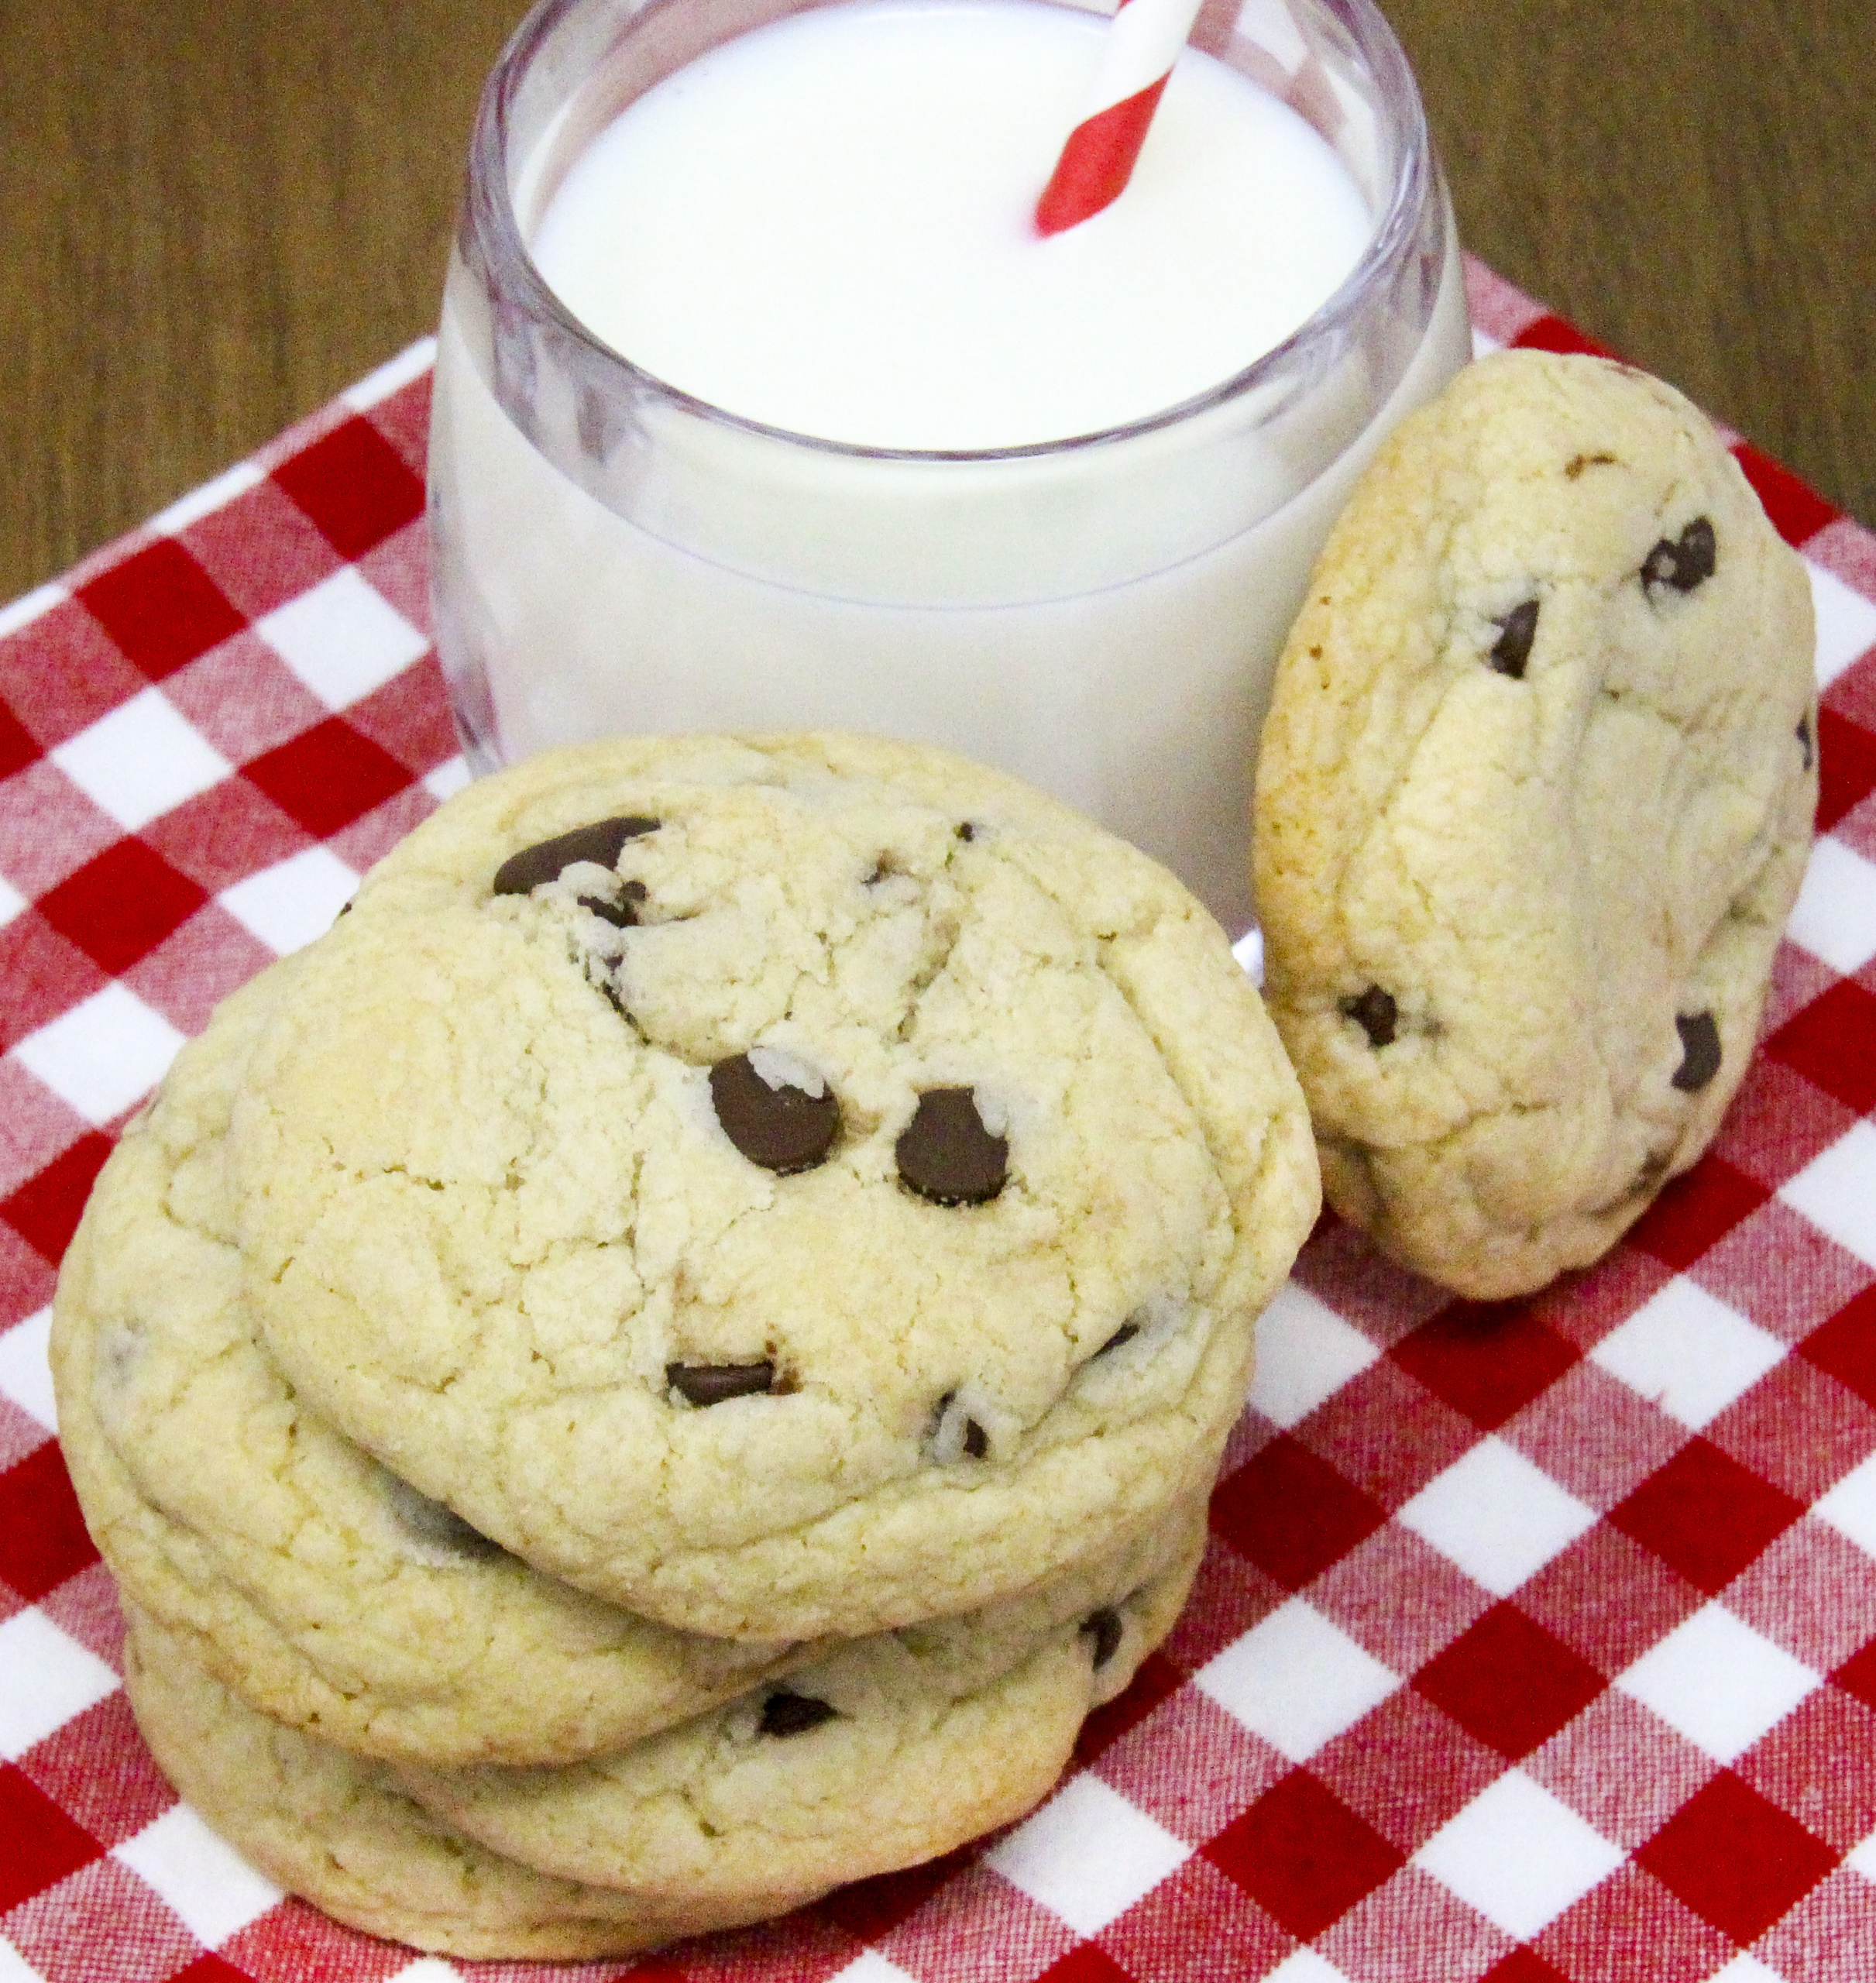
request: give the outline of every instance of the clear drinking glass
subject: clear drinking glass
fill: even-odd
[[[801,0],[542,0],[517,32],[484,91],[440,325],[429,468],[438,641],[459,728],[478,771],[550,744],[609,734],[848,727],[940,743],[1028,777],[1169,863],[1235,935],[1252,920],[1246,847],[1252,768],[1274,661],[1318,549],[1357,473],[1392,424],[1434,394],[1470,355],[1457,239],[1412,75],[1391,31],[1369,0],[1259,0],[1201,15],[1194,43],[1291,104],[1333,145],[1371,208],[1373,235],[1348,280],[1296,334],[1219,386],[1153,418],[1056,443],[964,452],[869,448],[790,434],[719,410],[668,387],[597,340],[555,298],[528,256],[528,237],[572,159],[637,95],[722,41],[802,9]]]

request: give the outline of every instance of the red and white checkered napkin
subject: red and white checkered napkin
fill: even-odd
[[[1482,1310],[1390,1269],[1332,1222],[1317,1234],[1266,1325],[1263,1366],[1214,1506],[1212,1551],[1185,1621],[1129,1694],[1089,1724],[1078,1768],[1038,1814],[981,1850],[846,1891],[782,1923],[579,1973],[764,1983],[1129,1983],[1283,1978],[1286,1983],[1525,1983],[1876,1978],[1876,541],[1750,448],[1740,455],[1778,527],[1804,551],[1818,603],[1823,830],[1778,965],[1765,1043],[1715,1147],[1599,1268],[1526,1304]],[[139,532],[0,617],[0,1983],[396,1978],[444,1983],[465,1970],[337,1929],[240,1864],[169,1791],[138,1741],[119,1682],[119,1619],[60,1463],[44,1352],[54,1267],[114,1131],[215,1001],[269,959],[324,929],[361,871],[463,778],[428,644],[421,475],[428,352],[420,348]],[[1475,266],[1474,311],[1486,341],[1582,349],[1570,328]],[[496,1964],[503,1983],[567,1971]]]

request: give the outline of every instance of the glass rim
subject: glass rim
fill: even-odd
[[[1307,378],[1314,353],[1333,349],[1371,298],[1389,288],[1388,279],[1413,253],[1429,208],[1437,203],[1438,180],[1424,109],[1406,54],[1375,0],[1312,0],[1342,22],[1367,63],[1380,102],[1393,107],[1399,151],[1388,199],[1361,255],[1338,288],[1289,335],[1223,381],[1169,407],[1136,420],[1059,438],[992,448],[938,449],[886,447],[816,436],[734,413],[674,385],[606,343],[569,309],[539,272],[517,222],[508,169],[512,108],[527,70],[543,44],[568,13],[601,0],[537,0],[499,57],[479,100],[469,151],[465,224],[475,237],[486,283],[500,260],[502,287],[537,321],[545,321],[633,387],[696,418],[754,437],[844,459],[892,462],[976,465],[1047,459],[1117,445],[1177,427],[1300,370]],[[809,0],[809,11],[842,0]]]

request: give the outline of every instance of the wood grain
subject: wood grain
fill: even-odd
[[[520,11],[503,0],[0,0],[0,600],[33,586],[214,473],[431,327],[476,92]],[[1663,373],[1866,521],[1876,517],[1876,145],[1866,80],[1875,36],[1860,0],[1390,0],[1390,13],[1419,72],[1468,244],[1503,273],[1636,361]]]

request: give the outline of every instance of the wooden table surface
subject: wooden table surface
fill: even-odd
[[[517,0],[0,0],[0,600],[28,589],[204,479],[431,327],[476,91],[521,9]],[[1876,32],[1862,0],[1390,0],[1389,11],[1420,76],[1469,247],[1626,356],[1667,376],[1866,521],[1876,522],[1876,126],[1868,92]]]

